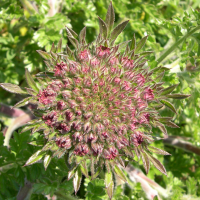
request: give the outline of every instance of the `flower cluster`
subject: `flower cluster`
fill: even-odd
[[[148,37],[144,37],[136,46],[135,37],[132,38],[131,44],[127,44],[125,52],[120,50],[124,44],[115,45],[114,43],[117,37],[125,27],[128,21],[123,22],[112,30],[114,22],[114,11],[111,3],[109,7],[106,19],[106,23],[99,17],[100,33],[94,44],[88,45],[85,40],[86,30],[84,27],[79,36],[79,42],[76,38],[76,34],[73,30],[66,28],[69,41],[74,45],[75,50],[66,49],[67,53],[63,53],[61,49],[62,45],[61,39],[56,49],[53,43],[50,53],[39,51],[38,52],[45,60],[47,67],[47,72],[38,74],[38,82],[41,84],[36,84],[28,72],[26,70],[26,78],[29,85],[32,89],[28,88],[27,93],[32,95],[16,105],[18,106],[26,105],[28,103],[36,104],[37,108],[33,110],[36,116],[40,116],[40,118],[31,122],[29,129],[32,128],[32,132],[41,131],[45,139],[45,145],[41,151],[36,153],[27,161],[26,165],[32,164],[42,158],[41,153],[46,152],[46,156],[49,151],[53,152],[51,158],[55,156],[59,157],[65,155],[70,165],[75,166],[70,174],[70,178],[72,172],[78,174],[82,166],[86,169],[85,160],[90,160],[92,176],[96,176],[94,171],[100,166],[105,165],[108,171],[113,170],[120,176],[118,165],[125,166],[125,161],[132,161],[134,157],[134,153],[140,158],[141,156],[145,168],[148,174],[150,160],[162,173],[166,174],[165,169],[159,161],[151,155],[151,152],[169,155],[166,151],[151,147],[148,144],[154,141],[152,127],[157,127],[167,136],[165,125],[172,127],[178,127],[171,121],[171,117],[161,117],[159,113],[159,109],[165,106],[176,112],[172,104],[165,99],[168,97],[178,97],[184,98],[188,95],[183,96],[176,94],[169,94],[175,89],[176,85],[168,88],[162,87],[163,82],[161,82],[162,77],[166,68],[162,67],[158,67],[150,70],[147,65],[145,57],[152,52],[145,52],[139,53]],[[81,170],[82,173],[87,176],[86,172]],[[44,163],[46,167],[50,163]],[[76,193],[79,188],[75,188]]]

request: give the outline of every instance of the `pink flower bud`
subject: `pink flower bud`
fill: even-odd
[[[142,94],[143,99],[146,100],[153,100],[154,98],[153,90],[149,88],[146,88]]]
[[[78,55],[80,60],[86,62],[89,60],[89,51],[87,50],[83,50],[85,51],[81,51]]]
[[[63,110],[66,106],[65,102],[61,100],[57,102],[57,109],[59,110]]]
[[[87,154],[88,154],[89,150],[88,146],[85,144],[78,144],[74,151],[74,155],[75,154],[79,156],[83,156]]]
[[[78,142],[84,141],[83,140],[83,135],[79,132],[75,132],[72,136],[72,137],[75,141],[78,140]]]
[[[97,47],[97,52],[96,52],[98,57],[102,58],[105,57],[109,56],[110,54],[110,48],[103,46],[99,46],[101,47]]]
[[[143,141],[143,133],[139,131],[135,131],[134,134],[131,134],[131,141],[134,145],[134,146],[138,147]]]

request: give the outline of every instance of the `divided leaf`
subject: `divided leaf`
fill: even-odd
[[[40,50],[36,50],[43,58],[47,60],[51,60],[52,58],[48,53]]]
[[[110,3],[107,11],[106,20],[105,20],[108,30],[108,35],[112,29],[113,25],[114,25],[115,17],[114,9],[111,1]]]
[[[98,16],[99,20],[100,34],[102,35],[105,40],[107,37],[107,26],[105,22],[99,17]]]
[[[79,35],[79,39],[80,43],[85,44],[86,42],[85,37],[86,39],[86,27],[84,27],[81,31]]]
[[[31,88],[37,92],[39,92],[39,90],[36,84],[30,74],[28,70],[26,68],[25,71],[25,75],[27,83]]]
[[[58,43],[57,49],[57,53],[63,52],[62,51],[62,38],[61,38]]]
[[[13,106],[13,108],[25,106],[28,104],[30,99],[32,99],[32,97],[28,97],[20,101]]]
[[[167,95],[166,96],[166,97],[176,99],[184,99],[189,97],[190,96],[192,95],[180,94],[169,94]]]
[[[152,146],[148,146],[148,150],[154,153],[164,155],[172,155],[167,152],[163,150]]]
[[[82,174],[80,168],[78,167],[75,173],[75,175],[73,179],[73,183],[75,194],[77,193],[80,187],[82,178]]]
[[[41,150],[39,150],[29,158],[24,166],[27,166],[35,163],[41,160],[45,154],[45,152]]]
[[[114,171],[118,177],[124,181],[124,182],[128,182],[127,181],[126,177],[122,171],[119,167],[115,165],[114,170]]]
[[[9,83],[1,83],[0,86],[5,90],[12,93],[19,94],[29,94],[25,91],[20,87],[16,85]]]
[[[160,163],[160,161],[155,158],[149,153],[147,152],[149,160],[153,163],[153,164],[159,171],[167,176],[166,170],[164,166]]]
[[[46,170],[51,160],[51,155],[45,155],[44,162],[44,166],[45,170]]]
[[[148,174],[150,167],[150,162],[148,157],[146,153],[145,152],[141,152],[141,156],[144,166],[146,173]]]
[[[110,199],[112,199],[113,194],[114,184],[112,177],[112,173],[110,171],[108,174],[108,171],[105,175],[105,182],[107,193]]]
[[[134,34],[131,42],[130,49],[131,50],[135,50],[136,46],[136,41],[135,34]]]
[[[174,106],[168,101],[166,100],[160,100],[161,103],[166,106],[175,113],[177,114],[177,113]]]
[[[139,51],[145,44],[148,36],[146,36],[140,40],[137,45],[135,49],[135,53],[139,52]]]
[[[118,36],[124,29],[129,21],[128,19],[127,21],[125,21],[120,24],[116,27],[114,29],[111,33],[110,38],[111,41],[116,39]]]
[[[178,85],[178,84],[171,86],[160,91],[160,96],[163,96],[168,94],[172,92]]]

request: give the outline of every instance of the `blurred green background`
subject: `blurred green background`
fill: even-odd
[[[66,36],[65,26],[72,28],[77,34],[85,25],[87,28],[87,33],[86,38],[88,42],[92,42],[98,33],[98,23],[97,16],[105,19],[107,8],[110,2],[106,0],[36,0],[32,1],[22,0],[0,0],[0,83],[13,83],[18,85],[25,86],[25,78],[24,74],[26,68],[33,74],[43,71],[45,67],[43,60],[35,50],[49,51],[53,42],[57,45],[60,38],[63,38],[63,49],[67,43],[70,47],[71,46]],[[173,155],[171,156],[156,156],[165,166],[168,173],[168,177],[163,176],[159,171],[152,167],[148,176],[168,191],[170,195],[169,199],[200,199],[200,152],[199,148],[200,144],[200,77],[199,73],[200,55],[200,34],[198,31],[193,34],[177,47],[177,49],[164,60],[160,64],[171,69],[165,75],[163,80],[167,86],[180,83],[174,93],[192,94],[187,100],[173,100],[172,102],[177,109],[177,116],[167,109],[161,111],[163,116],[174,116],[173,121],[180,127],[179,129],[167,128],[169,135],[171,139],[175,138],[183,142],[182,146],[167,142],[159,141],[155,142],[155,146],[164,149]],[[115,25],[125,20],[130,19],[129,23],[123,32],[117,39],[117,43],[132,39],[134,32],[138,41],[146,35],[149,35],[147,42],[144,49],[155,51],[149,58],[148,64],[152,70],[157,64],[156,59],[175,42],[186,34],[186,33],[200,24],[200,0],[133,0],[112,0],[115,11]],[[13,105],[21,99],[21,97],[7,92],[0,88],[0,102],[9,105]],[[141,185],[136,185],[138,186],[125,193],[129,199],[147,199],[142,192]],[[11,186],[6,198],[6,187],[2,194],[2,199],[8,199],[17,194],[17,187]],[[0,179],[0,184],[9,184],[9,180]],[[1,117],[1,126],[3,131],[5,124],[5,119]],[[134,165],[143,171],[142,163]],[[17,177],[13,176],[17,186],[21,184],[17,181]],[[189,149],[186,142],[196,149]],[[160,133],[158,130],[154,130],[155,135]],[[83,194],[79,194],[81,199],[85,198]]]

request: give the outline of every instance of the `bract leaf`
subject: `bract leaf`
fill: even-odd
[[[79,44],[77,40],[73,37],[68,36],[68,38],[73,46],[76,48],[78,48],[78,44]]]
[[[177,84],[175,85],[173,85],[160,91],[159,97],[160,96],[165,96],[165,95],[170,93],[179,85]]]
[[[165,135],[164,137],[167,138],[168,136],[167,130],[166,130],[165,126],[161,123],[157,121],[154,122],[155,124]]]
[[[141,152],[141,156],[144,166],[146,173],[148,174],[150,167],[150,162],[148,157],[146,153],[145,152]]]
[[[166,170],[164,166],[160,163],[160,161],[155,158],[149,153],[147,153],[148,155],[149,160],[153,163],[153,164],[159,171],[167,176]]]
[[[51,155],[45,155],[44,162],[44,166],[45,170],[46,170],[51,160]]]
[[[75,173],[75,175],[73,179],[73,187],[74,185],[75,195],[77,193],[80,187],[82,178],[82,174],[80,168],[78,167]]]
[[[79,35],[71,29],[67,27],[66,28],[66,29],[68,36],[75,38]]]
[[[180,94],[169,94],[167,95],[166,96],[166,97],[176,99],[184,99],[189,97],[190,96],[192,95]]]
[[[35,50],[46,60],[51,60],[52,58],[48,53],[40,50]]]
[[[32,97],[28,97],[24,99],[14,105],[13,108],[25,106],[28,104],[30,99],[32,99]]]
[[[105,22],[99,17],[98,16],[99,20],[99,23],[100,33],[103,37],[105,40],[107,37],[107,26]]]
[[[114,186],[114,183],[112,179],[112,174],[110,171],[108,174],[108,171],[105,175],[105,182],[107,193],[110,199],[112,199]]]
[[[114,24],[115,18],[114,8],[113,7],[112,2],[110,2],[107,12],[106,19],[105,21],[108,29],[108,35],[110,33]]]
[[[136,46],[136,41],[135,34],[134,34],[131,42],[130,49],[130,50],[134,50]],[[135,52],[134,51],[134,53],[135,53]]]
[[[68,172],[68,180],[70,180],[75,174],[77,167],[76,165],[73,169]]]
[[[181,128],[174,123],[170,121],[169,121],[164,124],[172,128]]]
[[[111,41],[116,39],[118,36],[124,29],[129,21],[128,19],[127,21],[125,21],[120,24],[116,27],[114,29],[111,33],[110,38]]]
[[[151,54],[152,53],[154,52],[152,51],[145,51],[141,53],[140,52],[140,56],[146,56]]]
[[[165,123],[170,121],[171,119],[172,121],[172,117],[159,117],[157,118],[161,123]]]
[[[98,176],[102,169],[102,167],[98,167],[96,171],[97,172],[92,175],[92,179],[94,179]]]
[[[56,48],[54,44],[55,43],[53,43],[50,51],[54,53],[56,53]]]
[[[46,153],[41,150],[38,150],[37,152],[30,157],[24,166],[27,166],[35,163],[41,160],[45,154]]]
[[[124,181],[125,182],[127,182],[126,176],[124,174],[121,169],[117,166],[116,167],[115,165],[114,170],[118,177]]]
[[[140,40],[136,46],[135,51],[135,53],[139,52],[139,51],[145,44],[148,36],[146,36]]]
[[[89,176],[88,177],[88,172],[87,168],[86,163],[84,160],[80,165],[80,168],[83,175],[84,173],[84,176],[88,178]]]
[[[168,101],[166,100],[160,100],[161,103],[166,106],[175,113],[177,114],[177,113],[174,106]]]
[[[37,92],[39,92],[39,90],[36,84],[30,74],[28,70],[26,68],[25,71],[25,75],[27,83],[31,88]]]
[[[167,152],[163,150],[152,146],[148,146],[148,150],[154,153],[164,155],[172,155]]]
[[[0,86],[5,90],[12,93],[19,94],[29,94],[25,91],[20,87],[14,84],[8,83],[0,83]]]
[[[63,52],[62,51],[62,38],[61,38],[58,43],[57,49],[57,53]]]
[[[86,39],[86,27],[84,27],[81,31],[79,35],[79,42],[83,44],[87,43],[86,42],[85,37]]]

